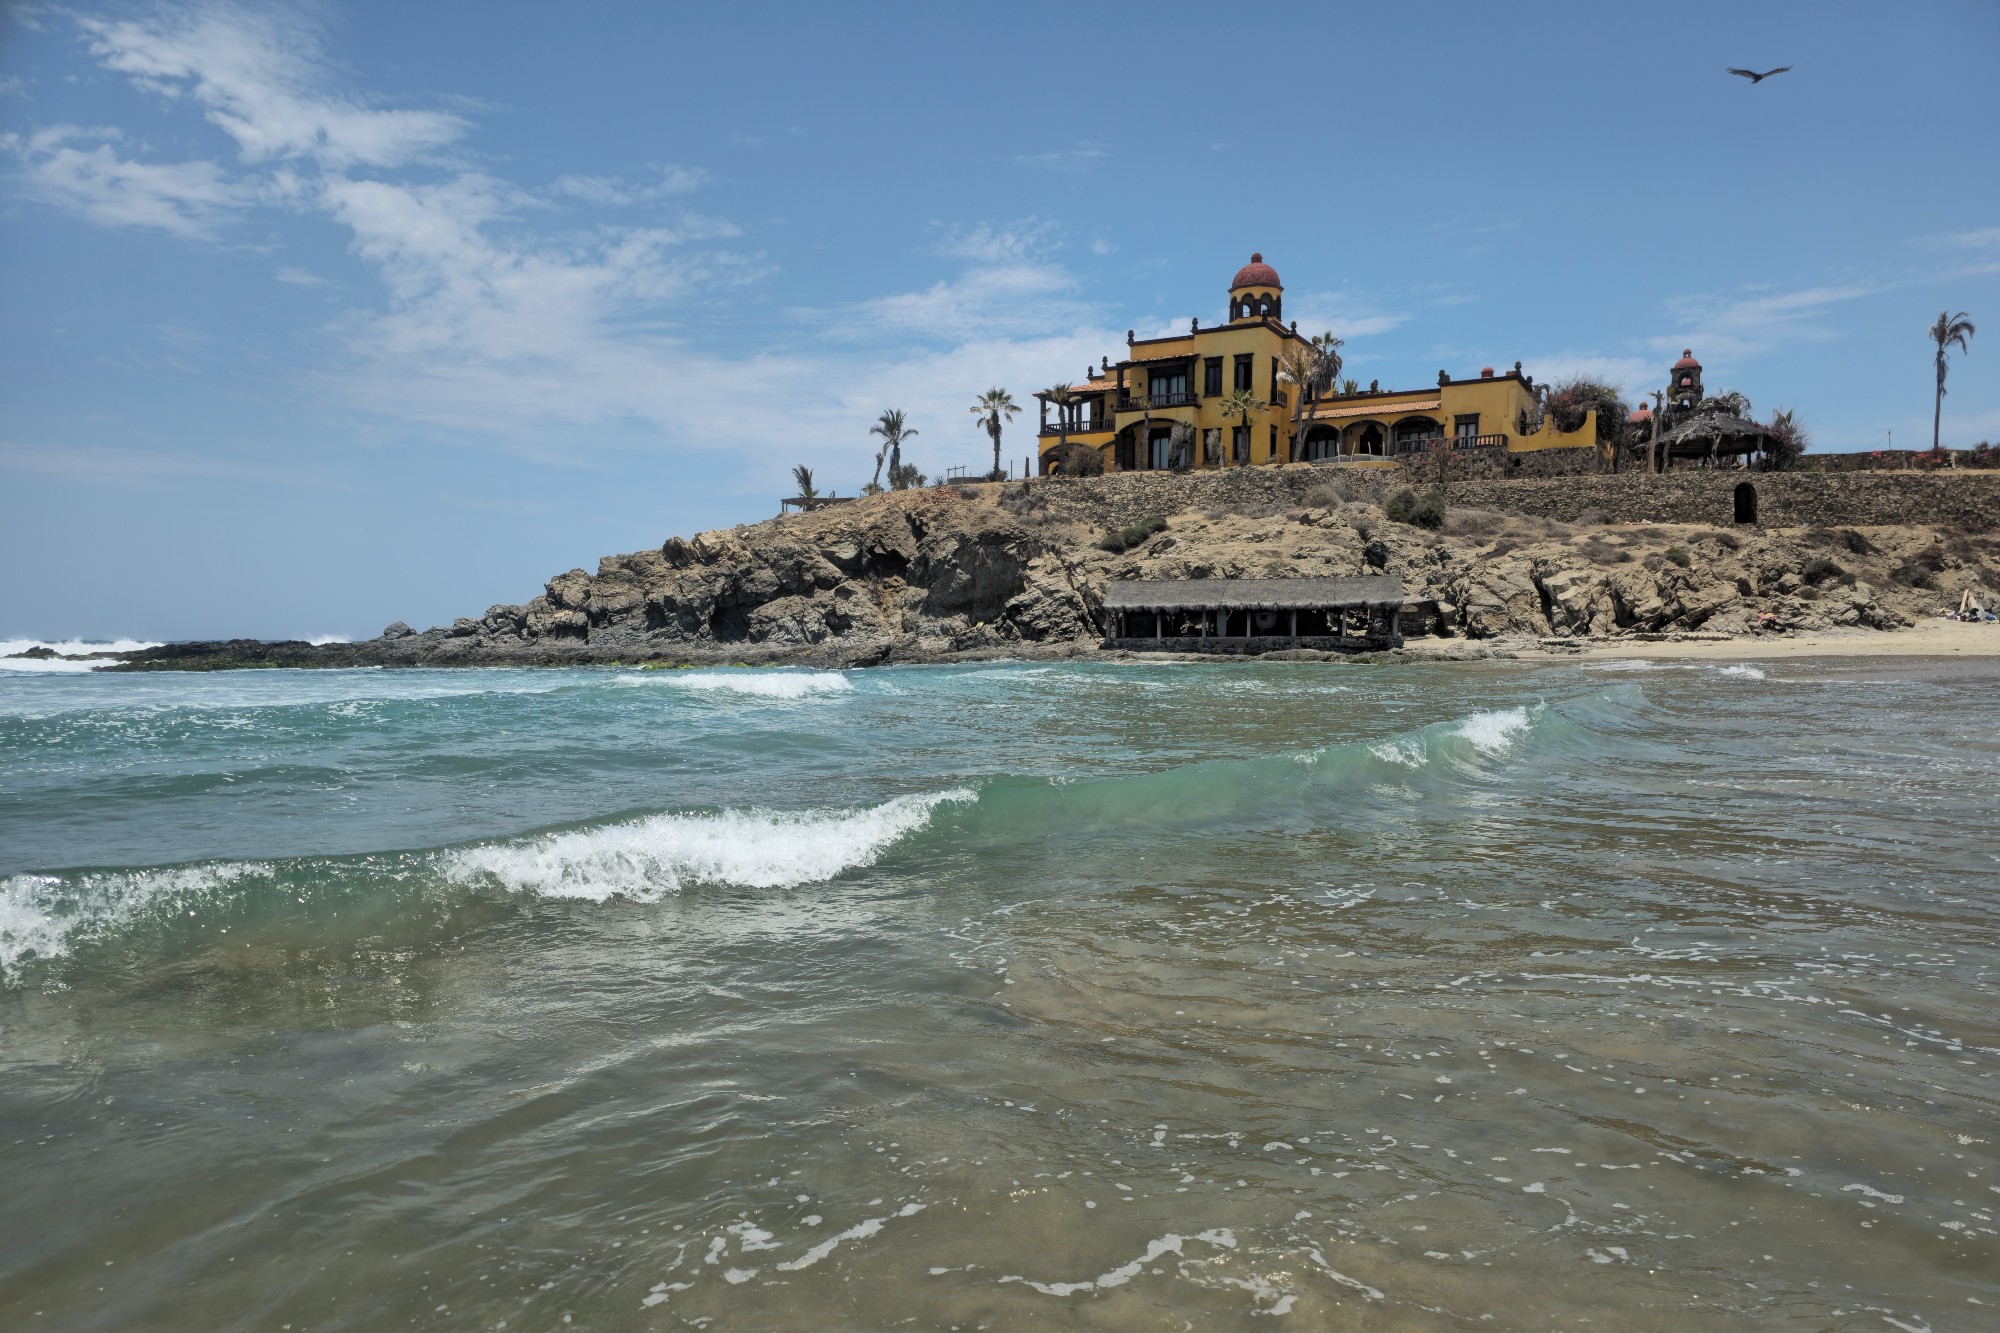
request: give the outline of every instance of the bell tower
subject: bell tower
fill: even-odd
[[[1263,262],[1262,253],[1253,253],[1250,263],[1239,269],[1231,283],[1228,323],[1254,322],[1263,319],[1282,320],[1282,285],[1275,270]]]
[[[1684,349],[1682,356],[1673,366],[1667,393],[1669,403],[1677,410],[1690,411],[1699,405],[1705,396],[1702,380],[1702,365],[1693,356],[1691,349]]]

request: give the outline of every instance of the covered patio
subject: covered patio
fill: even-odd
[[[1110,584],[1103,601],[1107,647],[1188,652],[1257,653],[1289,648],[1356,650],[1392,648],[1403,644],[1400,621],[1406,598],[1400,580],[1390,575],[1261,579],[1128,580]]]

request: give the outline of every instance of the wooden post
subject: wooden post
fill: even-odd
[[[1164,612],[1156,609],[1155,614],[1155,635],[1156,641],[1163,639],[1163,628]]]
[[[1295,608],[1289,612],[1289,621],[1290,633],[1289,637],[1293,638],[1297,638],[1297,612]]]

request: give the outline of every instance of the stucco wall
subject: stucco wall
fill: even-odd
[[[1757,490],[1759,524],[1767,526],[1939,523],[1983,531],[2000,525],[2000,472],[1765,473],[1687,469],[1659,476],[1637,473],[1452,481],[1446,486],[1449,505],[1545,517],[1566,522],[1674,522],[1733,526],[1735,486],[1746,481]],[[1316,487],[1339,485],[1359,499],[1378,501],[1396,489],[1423,482],[1403,470],[1298,466],[1230,469],[1211,473],[1134,473],[1086,479],[1037,479],[1030,486],[1056,509],[1100,526],[1122,526],[1145,517],[1214,508],[1299,507]]]

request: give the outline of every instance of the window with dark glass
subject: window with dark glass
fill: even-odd
[[[1211,397],[1220,396],[1222,392],[1223,374],[1222,357],[1210,357],[1205,360],[1205,381],[1204,394]]]
[[[1459,414],[1454,417],[1454,435],[1461,440],[1477,438],[1479,434],[1479,414]]]
[[[1240,463],[1248,461],[1250,431],[1248,426],[1240,425],[1233,428],[1232,437],[1232,450],[1234,460]]]
[[[1250,354],[1239,354],[1235,357],[1234,368],[1234,389],[1248,391],[1253,388],[1253,367],[1254,357]]]
[[[1169,369],[1156,369],[1149,373],[1149,392],[1156,407],[1176,398],[1185,398],[1188,393],[1188,374],[1185,366]]]

